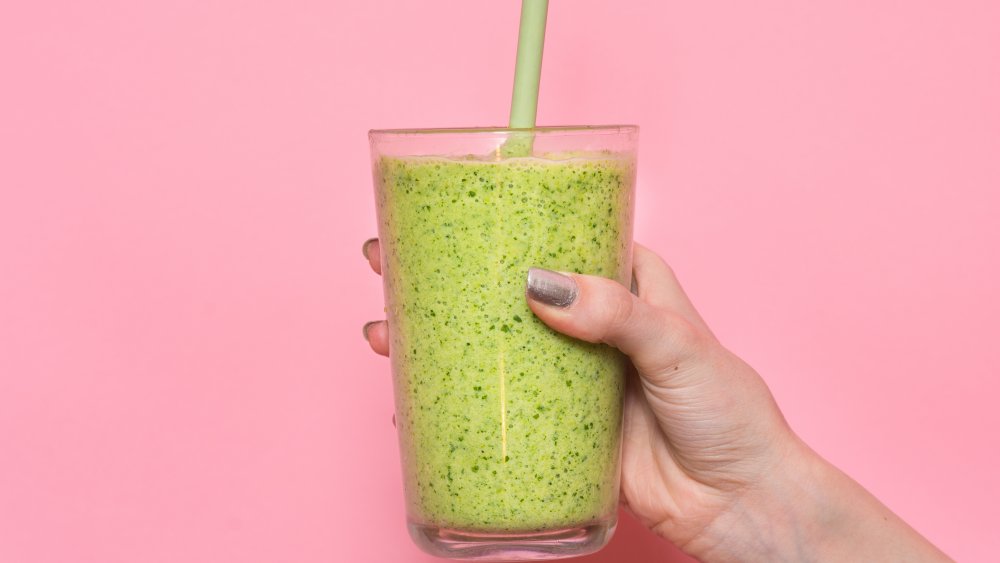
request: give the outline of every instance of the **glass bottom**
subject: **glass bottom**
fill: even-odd
[[[616,515],[603,522],[568,528],[529,533],[494,533],[472,532],[414,523],[408,523],[409,535],[422,550],[437,557],[483,561],[515,561],[560,559],[580,556],[596,552],[606,545],[614,533],[617,521]]]

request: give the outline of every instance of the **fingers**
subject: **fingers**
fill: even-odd
[[[388,356],[389,350],[388,328],[386,322],[384,321],[373,321],[366,323],[363,327],[363,335],[366,341],[368,341],[373,351],[384,356]],[[362,246],[362,253],[368,261],[371,267],[377,274],[381,274],[380,247],[378,238],[372,238],[365,241]]]
[[[366,323],[363,327],[363,334],[373,351],[378,354],[385,356],[389,356],[389,342],[388,327],[385,321],[373,321]]]
[[[365,257],[368,261],[373,271],[378,274],[381,274],[380,245],[378,238],[370,238],[363,243],[362,250]]]
[[[669,309],[674,311],[699,328],[710,334],[710,330],[684,291],[670,266],[658,254],[638,243],[634,243],[633,249],[633,271],[640,298],[655,307]]]
[[[704,332],[682,315],[665,307],[656,307],[634,295],[615,281],[600,277],[576,274],[565,274],[534,268],[529,271],[526,292],[529,306],[536,315],[550,327],[564,334],[590,342],[603,342],[619,349],[631,358],[641,375],[653,377],[673,372],[681,362],[685,362],[698,355],[705,345],[708,338]],[[644,279],[647,285],[661,281],[658,277],[649,276]],[[638,280],[640,291],[644,280]]]
[[[682,342],[695,332],[711,336],[711,332],[686,295],[669,266],[656,254],[637,242],[634,246],[633,267],[639,298],[635,298],[621,286],[603,278],[577,275],[570,277],[574,295],[564,294],[556,299],[566,302],[545,304],[537,299],[531,299],[531,289],[529,284],[529,306],[545,308],[535,311],[543,321],[563,333],[593,342],[604,342],[620,348],[648,373],[669,367],[670,360],[679,359],[687,349],[679,345],[669,354],[664,353],[663,343],[672,340]],[[364,330],[367,340],[375,353],[389,355],[388,330],[384,320],[366,324]],[[373,271],[381,275],[381,247],[377,237],[363,242],[362,251]],[[544,285],[551,279],[544,274],[545,270],[533,270],[537,283]],[[549,290],[559,292],[558,285],[549,284]],[[662,333],[670,328],[673,335],[670,339]],[[574,300],[582,301],[584,305],[577,305]]]

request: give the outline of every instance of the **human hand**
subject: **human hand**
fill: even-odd
[[[548,326],[571,337],[615,346],[630,357],[633,365],[625,400],[622,458],[622,502],[643,524],[687,552],[704,560],[804,559],[931,560],[945,557],[849,478],[814,453],[789,428],[763,380],[751,367],[723,347],[700,317],[667,264],[647,248],[635,244],[633,266],[637,296],[610,279],[532,269],[525,288],[530,309]],[[365,325],[365,334],[374,352],[389,354],[388,332],[384,320]],[[373,238],[363,246],[372,268],[380,274],[379,243]]]

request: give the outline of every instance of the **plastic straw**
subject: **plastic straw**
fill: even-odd
[[[531,128],[535,125],[547,12],[548,0],[522,0],[513,92],[509,124],[510,128]]]
[[[522,0],[514,81],[509,124],[510,128],[531,128],[535,126],[548,2],[548,0]],[[505,156],[529,155],[531,151],[532,135],[512,135],[501,151]]]

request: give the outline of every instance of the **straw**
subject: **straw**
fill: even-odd
[[[535,126],[548,2],[548,0],[522,0],[514,82],[509,124],[509,128],[531,128]],[[513,135],[501,149],[503,156],[525,156],[531,154],[532,135],[530,134]]]

